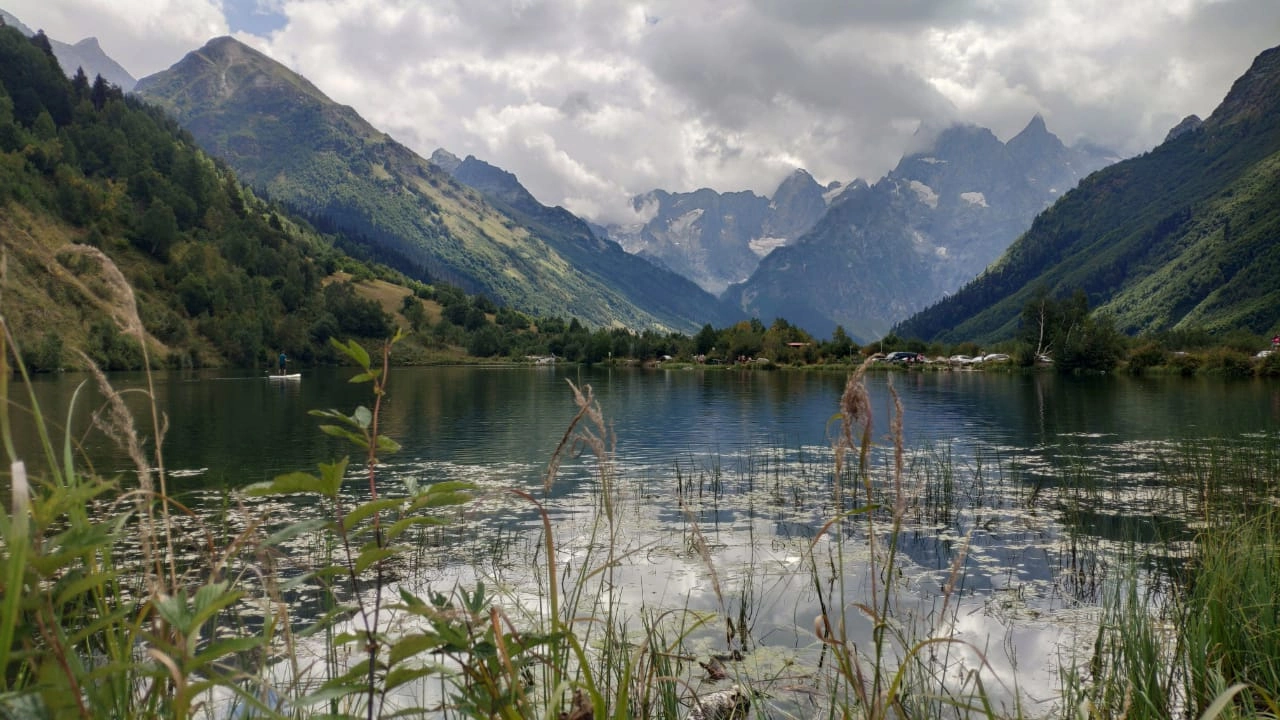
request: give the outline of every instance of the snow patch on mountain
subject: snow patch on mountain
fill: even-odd
[[[935,210],[938,204],[938,194],[929,186],[917,180],[911,180],[908,185],[917,195],[920,201]]]
[[[963,200],[968,203],[982,207],[988,207],[985,196],[982,192],[963,192],[958,196]]]
[[[750,240],[748,244],[750,249],[760,257],[764,257],[777,248],[786,245],[787,238],[769,237],[761,237]]]
[[[691,225],[701,217],[704,211],[701,207],[683,214],[676,218],[672,219],[669,225],[671,232],[676,233],[682,233],[688,231]]]

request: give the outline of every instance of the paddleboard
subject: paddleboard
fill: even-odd
[[[276,374],[270,374],[265,377],[270,380],[300,380],[301,376],[301,373],[295,373],[291,374],[282,375]]]

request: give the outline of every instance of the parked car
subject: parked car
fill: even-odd
[[[924,362],[925,358],[922,354],[916,352],[906,351],[897,351],[889,353],[886,357],[887,361],[893,363],[911,364]]]

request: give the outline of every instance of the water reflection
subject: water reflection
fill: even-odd
[[[1052,704],[1059,664],[1070,661],[1091,635],[1092,613],[1115,574],[1142,547],[1175,548],[1191,539],[1200,509],[1203,466],[1179,466],[1187,448],[1272,438],[1280,415],[1278,392],[1265,383],[990,374],[969,372],[872,375],[868,380],[878,442],[870,461],[871,501],[892,504],[892,446],[887,434],[895,392],[904,408],[906,512],[895,546],[885,511],[828,522],[868,502],[862,480],[834,476],[830,437],[844,376],[818,373],[529,369],[407,368],[394,370],[382,428],[404,446],[379,469],[385,494],[444,480],[469,480],[485,491],[453,524],[417,538],[411,562],[399,571],[400,582],[417,592],[485,579],[532,616],[546,611],[540,516],[505,490],[513,487],[535,492],[546,501],[565,582],[591,584],[590,601],[636,613],[653,608],[681,608],[742,622],[733,642],[753,651],[754,672],[782,674],[784,665],[812,680],[827,650],[814,633],[815,617],[834,613],[864,648],[874,626],[863,606],[889,586],[903,633],[951,632],[969,644],[948,648],[941,661],[949,674],[981,669],[990,689],[1007,688],[1002,701]],[[235,488],[344,455],[350,450],[318,432],[308,409],[350,409],[369,400],[342,370],[316,370],[297,383],[273,383],[245,373],[207,372],[159,376],[156,403],[170,425],[163,449],[174,487],[199,506],[225,507]],[[614,435],[615,485],[603,488],[592,456],[571,457],[546,495],[541,489],[548,461],[575,410],[567,381],[592,387]],[[129,463],[92,429],[89,415],[102,401],[89,387],[66,429],[97,468],[127,480]],[[64,417],[77,381],[67,375],[34,384],[42,407]],[[313,507],[290,502],[244,500],[248,512],[281,523],[315,512]],[[720,621],[689,635],[690,650],[702,655],[729,650]],[[285,576],[318,561],[312,537],[291,544]],[[1261,450],[1255,459],[1259,484],[1277,476],[1278,454]],[[609,490],[616,525],[601,533],[602,494]],[[142,389],[142,376],[113,377],[119,388]],[[357,501],[364,480],[353,471],[346,490]],[[290,598],[304,609],[317,595],[304,588]],[[26,425],[19,446],[34,448],[34,435]],[[148,405],[136,391],[128,400],[141,413]],[[893,573],[885,570],[889,548],[895,549]]]

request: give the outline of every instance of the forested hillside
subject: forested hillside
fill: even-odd
[[[310,82],[274,60],[230,37],[216,38],[169,69],[140,80],[134,92],[164,107],[211,153],[229,163],[248,184],[360,240],[379,258],[423,282],[447,282],[494,299],[497,303],[535,315],[570,314],[591,325],[693,331],[703,323],[726,321],[725,307],[686,278],[625,254],[617,244],[594,237],[586,225],[563,209],[525,206],[512,213],[511,196],[491,198],[462,184],[367,122],[351,108],[334,102]]]
[[[995,265],[960,291],[900,325],[895,331],[902,336],[946,341],[964,339],[984,342],[1013,336],[1024,307],[1037,297],[1066,298],[1081,290],[1089,306],[1129,334],[1190,329],[1220,332],[1235,329],[1271,334],[1280,322],[1280,47],[1263,52],[1229,92],[1225,100],[1200,127],[1176,133],[1152,151],[1092,175],[1043,214]]]
[[[326,359],[330,335],[381,336],[391,331],[390,317],[374,302],[360,297],[349,283],[325,281],[339,268],[371,276],[370,269],[335,250],[331,241],[246,192],[230,171],[198,150],[193,139],[159,111],[127,97],[103,80],[64,76],[45,41],[26,38],[16,29],[0,27],[0,240],[5,258],[0,310],[25,358],[36,370],[83,365],[79,351],[110,370],[142,366],[143,350],[126,328],[133,324],[130,295],[134,296],[151,363],[190,366],[213,364],[255,365],[282,350],[304,362]]]

